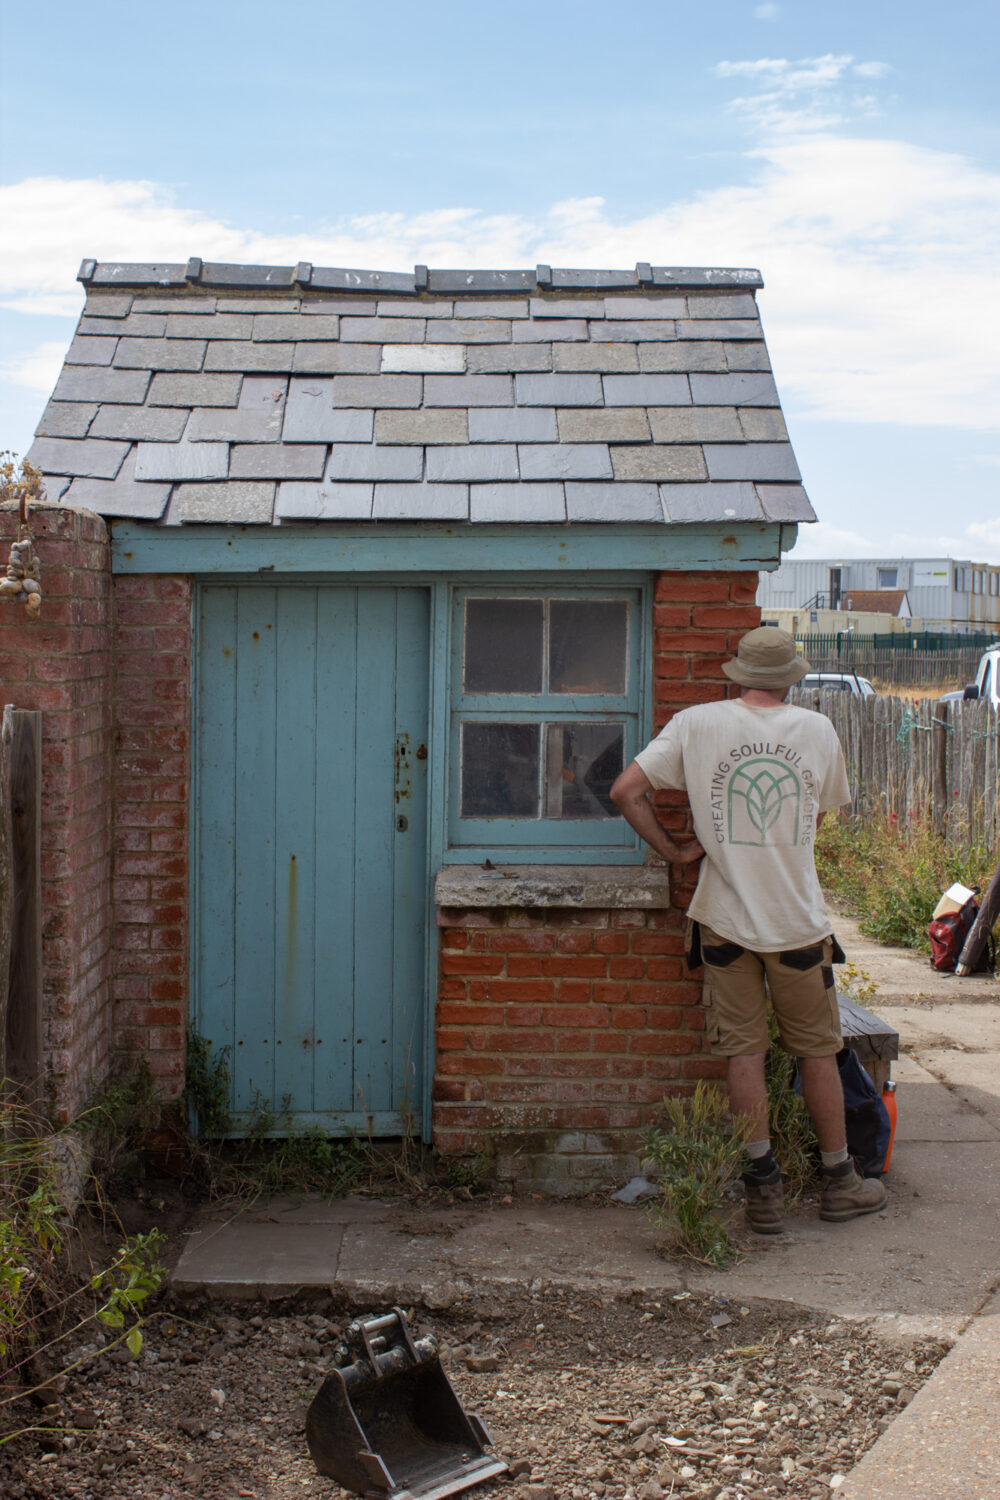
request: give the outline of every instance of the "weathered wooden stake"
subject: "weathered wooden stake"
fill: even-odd
[[[990,882],[976,918],[963,946],[955,972],[957,977],[963,977],[975,972],[976,966],[985,948],[994,924],[1000,914],[1000,866],[998,866]]]
[[[949,708],[947,704],[938,704],[932,722],[932,815],[934,831],[942,836],[946,833],[948,806],[947,761],[947,744]]]
[[[34,1103],[43,1099],[42,1059],[43,1053],[41,898],[41,713],[4,707],[2,727],[4,778],[0,797],[5,809],[4,820],[9,822],[9,876],[4,883],[9,893],[9,954],[3,970],[6,977],[6,1003],[4,1008],[5,1076],[22,1101]]]

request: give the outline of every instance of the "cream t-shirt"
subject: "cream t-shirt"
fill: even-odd
[[[692,810],[695,834],[706,850],[689,914],[726,938],[758,952],[780,951],[815,943],[830,934],[831,926],[815,870],[813,852],[818,815],[851,801],[842,748],[831,722],[821,713],[785,704],[763,707],[733,699],[690,707],[680,712],[635,759],[654,788],[686,790]]]

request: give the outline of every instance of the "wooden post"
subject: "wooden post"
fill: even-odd
[[[8,1010],[11,925],[13,915],[11,829],[9,787],[7,716],[13,709],[6,707],[0,722],[0,1092],[7,1076],[6,1057],[6,1026]]]
[[[947,747],[949,704],[940,704],[935,707],[932,723],[932,818],[935,831],[942,836],[946,833],[948,806],[947,761]]]
[[[1000,912],[1000,866],[998,866],[990,882],[976,918],[963,946],[955,972],[958,977],[963,977],[975,972],[976,966],[985,948],[994,924]]]
[[[5,781],[1,795],[10,825],[10,909],[5,1020],[5,1076],[24,1102],[39,1103],[43,1095],[42,1062],[43,1055],[41,898],[41,713],[4,707],[2,730]]]

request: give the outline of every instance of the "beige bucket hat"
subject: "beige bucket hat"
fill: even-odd
[[[777,628],[765,626],[753,629],[743,636],[739,644],[736,658],[723,663],[722,670],[732,680],[744,686],[775,690],[788,687],[802,679],[811,669],[811,665],[796,649],[794,638],[788,633]]]

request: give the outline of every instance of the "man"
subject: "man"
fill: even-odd
[[[749,1121],[744,1207],[749,1226],[759,1233],[780,1233],[783,1207],[780,1169],[771,1152],[765,1079],[768,991],[784,1048],[799,1060],[804,1097],[821,1149],[821,1218],[838,1222],[881,1209],[887,1196],[880,1180],[860,1178],[847,1152],[843,1093],[835,1054],[843,1047],[832,969],[834,942],[815,868],[813,841],[825,813],[851,800],[843,755],[835,730],[824,715],[786,704],[787,689],[811,669],[788,633],[767,626],[748,632],[722,671],[740,686],[740,697],[683,709],[617,779],[610,795],[630,824],[664,859],[684,865],[705,857],[688,914],[693,923],[691,965],[704,961],[706,1019],[713,1051],[727,1058],[730,1109]],[[647,796],[653,789],[686,790],[692,811],[695,839],[680,847],[662,827]]]

